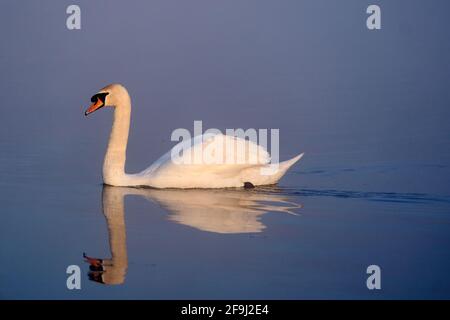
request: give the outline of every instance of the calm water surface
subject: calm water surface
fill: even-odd
[[[48,0],[45,6],[32,2],[6,1],[0,13],[1,55],[0,68],[0,298],[15,299],[137,298],[150,299],[177,298],[289,298],[450,298],[450,173],[449,124],[450,43],[446,15],[449,6],[445,1],[438,6],[421,1],[383,2],[383,30],[370,33],[365,27],[366,2],[286,1],[283,5],[270,1],[230,1],[214,6],[208,1],[189,2],[147,1],[120,2],[78,1],[83,11],[83,29],[74,33],[65,28],[65,9],[70,2]],[[277,187],[242,190],[163,190],[104,187],[101,183],[101,167],[112,118],[111,110],[102,110],[85,119],[83,113],[93,93],[110,82],[122,82],[128,87],[134,103],[127,163],[127,172],[141,171],[174,145],[169,136],[175,128],[193,129],[193,120],[203,120],[204,128],[280,128],[280,160],[305,152],[305,157],[289,171]],[[366,266],[378,264],[382,271],[382,290],[374,292],[366,289]],[[79,265],[82,271],[81,290],[70,291],[66,287],[68,265]],[[83,255],[102,260],[104,271],[91,270]],[[101,11],[105,19],[96,19]]]

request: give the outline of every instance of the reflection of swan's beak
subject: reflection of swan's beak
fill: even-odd
[[[102,259],[98,259],[90,257],[88,257],[84,252],[83,254],[83,258],[85,258],[85,261],[89,263],[91,267],[98,268],[100,268],[102,265],[103,260]]]
[[[102,263],[103,265],[103,260],[101,259],[93,258],[88,256],[84,253],[83,252],[83,256],[84,260],[90,264],[89,268],[90,272],[88,274],[89,280],[100,283],[105,284],[102,277],[104,270]]]
[[[90,264],[88,276],[90,280],[100,283],[109,285],[122,284],[125,279],[127,264],[119,261],[115,261],[110,259],[102,260],[104,259],[93,258],[83,254],[84,260]]]

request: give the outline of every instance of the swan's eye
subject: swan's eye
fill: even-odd
[[[110,93],[106,92],[104,93],[98,93],[92,96],[91,98],[91,102],[97,102],[99,100],[104,103],[105,103],[105,100],[106,96]]]

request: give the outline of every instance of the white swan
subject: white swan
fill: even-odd
[[[174,147],[180,149],[180,144],[187,144],[191,147],[183,153],[183,157],[193,153],[197,150],[201,150],[203,157],[207,156],[223,147],[228,142],[233,142],[237,150],[245,153],[236,156],[243,156],[243,159],[257,159],[257,161],[248,161],[244,163],[193,164],[173,162],[171,150],[142,172],[135,174],[125,174],[126,150],[129,132],[131,113],[131,99],[125,87],[119,84],[111,84],[102,89],[90,99],[94,103],[86,110],[85,116],[105,106],[114,107],[114,118],[108,146],[103,165],[103,180],[105,184],[115,186],[147,186],[157,188],[224,188],[276,184],[289,168],[301,158],[303,153],[289,160],[279,163],[278,169],[272,174],[262,173],[262,169],[271,169],[270,156],[264,148],[244,139],[220,134],[204,135],[198,136],[188,141],[183,141]]]

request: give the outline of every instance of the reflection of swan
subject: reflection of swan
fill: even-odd
[[[120,187],[115,187],[103,185],[102,202],[103,212],[107,221],[111,254],[112,259],[102,259],[85,256],[86,261],[90,263],[90,269],[89,278],[94,281],[106,284],[120,284],[124,282],[128,265],[124,211],[124,199],[126,195],[134,195],[141,196],[159,205],[169,212],[169,220],[204,231],[226,234],[237,233],[259,233],[266,227],[260,220],[261,215],[267,212],[282,212],[296,214],[292,211],[302,206],[289,201],[287,197],[257,190],[177,190],[173,189],[167,190]]]
[[[124,283],[128,262],[126,244],[126,235],[124,213],[124,197],[123,190],[112,187],[104,186],[102,194],[102,202],[103,212],[107,222],[109,234],[109,241],[112,259],[101,259],[93,258],[83,255],[90,264],[90,269],[89,278],[94,281],[106,284],[120,284]]]
[[[103,166],[103,179],[105,184],[117,186],[150,186],[158,188],[218,188],[276,184],[291,166],[301,158],[303,153],[290,160],[279,163],[277,171],[269,164],[270,156],[264,148],[244,139],[220,134],[210,134],[196,137],[192,140],[182,141],[171,150],[177,150],[176,154],[186,146],[179,163],[172,162],[172,151],[168,152],[147,169],[137,174],[125,174],[126,150],[130,125],[131,107],[131,102],[128,92],[122,85],[113,84],[104,88],[91,98],[92,104],[84,114],[88,115],[106,105],[114,108],[114,120],[107,150]],[[185,161],[193,156],[199,161],[192,165]],[[214,159],[210,164],[202,163],[200,159]],[[238,163],[236,158],[243,161]]]
[[[157,203],[169,212],[169,220],[205,231],[220,233],[255,233],[260,232],[265,228],[264,224],[260,221],[262,215],[270,211],[292,213],[294,209],[302,207],[295,203],[291,202],[285,197],[273,194],[259,192],[238,190],[179,190],[137,189],[135,194],[140,194]]]

